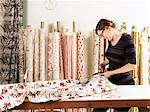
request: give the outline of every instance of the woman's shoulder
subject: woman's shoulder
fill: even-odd
[[[129,45],[133,44],[133,41],[131,35],[126,33],[123,33],[122,36],[122,42],[125,44],[123,45],[128,45],[131,44]]]
[[[123,33],[122,36],[123,39],[132,39],[130,34],[126,33]]]

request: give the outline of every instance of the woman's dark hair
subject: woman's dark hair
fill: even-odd
[[[115,28],[115,24],[113,23],[114,22],[106,19],[102,19],[97,23],[96,27],[95,32],[96,30],[96,35],[98,30],[103,30],[108,27],[110,27]]]

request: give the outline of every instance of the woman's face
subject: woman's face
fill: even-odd
[[[99,36],[110,41],[112,40],[113,32],[112,33],[111,28],[106,28],[108,29],[100,30],[97,31],[98,35]]]

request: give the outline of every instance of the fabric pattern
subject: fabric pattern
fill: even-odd
[[[73,32],[72,35],[72,54],[71,52],[72,56],[72,79],[75,79],[73,80],[77,79],[77,37],[76,33]]]
[[[83,76],[84,76],[85,72],[85,68],[84,57],[84,45],[83,40],[84,38],[81,32],[78,32],[77,37],[78,42],[77,55],[78,64],[77,67],[77,71],[78,79]]]
[[[150,73],[149,68],[149,57],[150,59],[149,50],[148,35],[146,32],[142,32],[141,37],[141,60],[140,67],[141,65],[140,70],[140,83],[144,85],[146,84],[146,85],[150,84],[150,80],[149,79],[150,75],[149,71]]]
[[[53,71],[52,64],[52,33],[50,33],[48,34],[48,38],[47,51],[47,80],[52,80],[52,69]]]
[[[26,95],[27,85],[23,83],[18,83],[20,84],[12,84],[4,85],[0,85],[0,110],[2,111],[13,108],[16,106],[18,106],[23,103],[24,100]]]
[[[22,26],[23,25],[22,21],[23,13],[23,0],[0,0],[0,84],[7,84],[14,83],[18,82],[19,76],[18,77],[19,65],[19,30]]]
[[[25,53],[24,44],[24,41],[23,37],[26,36],[25,30],[24,29],[20,29],[19,34],[20,34],[19,39],[19,58],[20,72],[20,76],[19,80],[22,84],[24,77],[24,71],[25,61],[25,57],[24,59],[25,55],[24,57]]]
[[[29,71],[28,72],[27,82],[28,81],[30,82],[33,81],[33,58],[34,48],[33,39],[34,41],[33,35],[33,31],[31,27],[29,27],[31,26],[27,27],[27,31],[26,44],[26,66]]]
[[[32,102],[37,103],[50,101],[54,101],[70,99],[75,99],[73,98],[88,96],[98,94],[103,94],[107,97],[107,94],[109,98],[113,92],[114,95],[116,93],[112,91],[116,91],[117,88],[118,87],[108,81],[109,80],[103,77],[100,77],[100,75],[94,75],[90,81],[88,83],[84,84],[79,84],[79,81],[77,80],[61,80],[45,81],[41,81],[26,83],[22,83],[6,85],[0,85],[0,108],[2,111],[5,110],[13,108],[16,106],[20,105],[24,101],[25,97],[28,97],[29,101]],[[106,94],[104,94],[106,91],[108,93]]]
[[[64,79],[71,79],[72,77],[72,34],[71,36],[70,32],[65,32],[62,38],[62,46],[63,52],[62,50],[63,54],[63,60],[64,74]]]
[[[40,68],[40,52],[39,48],[40,46],[39,33],[38,29],[35,29],[34,40],[34,74],[33,78],[34,76],[34,81],[39,81],[40,79],[40,70],[39,72]]]
[[[52,39],[52,49],[53,47],[52,51],[53,49],[52,53],[53,51],[52,55],[52,59],[53,73],[52,72],[53,76],[52,75],[53,79],[54,80],[58,80],[60,76],[59,76],[60,74],[60,70],[59,66],[60,68],[59,57],[59,43],[60,37],[59,32],[53,32]]]
[[[45,32],[44,28],[41,28],[39,32],[40,32],[40,79],[41,81],[45,81],[46,79],[46,77],[45,72],[46,74],[45,67],[46,67],[45,62]]]

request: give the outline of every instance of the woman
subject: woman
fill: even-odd
[[[136,61],[134,47],[131,36],[129,34],[121,32],[116,29],[114,24],[112,21],[105,19],[101,19],[98,23],[96,27],[96,34],[102,38],[108,40],[108,47],[105,56],[106,56],[106,60],[100,65],[105,66],[108,64],[109,64],[108,70],[105,72],[100,74],[102,75],[107,78],[108,78],[111,83],[118,85],[133,85],[135,84],[131,73],[129,72],[132,71],[134,68],[135,63],[136,65]],[[129,112],[127,111],[131,108],[115,108],[115,111],[120,112]],[[104,108],[96,108],[92,111],[95,112],[105,112],[108,110]]]

